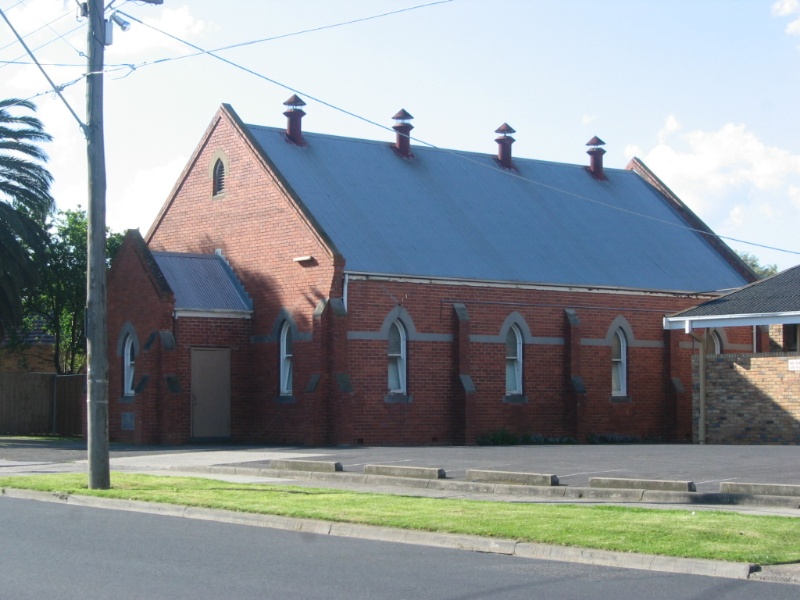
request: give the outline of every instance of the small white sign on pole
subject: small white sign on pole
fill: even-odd
[[[788,361],[788,365],[789,371],[800,371],[800,359],[791,359]]]

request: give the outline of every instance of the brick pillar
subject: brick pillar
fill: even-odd
[[[470,362],[470,320],[466,305],[459,303],[453,305],[454,310],[453,329],[454,327],[455,361],[454,370],[456,377],[453,396],[454,400],[454,424],[453,443],[457,445],[462,444],[474,444],[476,436],[475,423],[475,390],[471,375]]]
[[[565,400],[566,404],[564,413],[565,417],[564,428],[568,435],[572,435],[580,441],[584,441],[586,433],[583,429],[583,421],[586,399],[586,391],[581,369],[580,320],[575,310],[568,307],[565,311],[565,357],[566,363]]]
[[[324,377],[328,408],[328,435],[329,443],[336,444],[351,444],[356,443],[353,419],[355,403],[353,391],[346,388],[349,381],[349,369],[347,333],[349,324],[348,313],[341,298],[331,298],[330,341],[327,351],[326,372]]]
[[[664,375],[663,379],[665,388],[664,395],[662,438],[666,441],[676,440],[678,427],[678,410],[679,394],[684,392],[683,384],[674,369],[673,363],[679,355],[678,338],[671,330],[662,330],[664,351],[663,366]]]

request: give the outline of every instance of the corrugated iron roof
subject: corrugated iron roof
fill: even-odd
[[[731,315],[748,315],[776,313],[800,313],[800,265],[753,283],[740,289],[687,310],[670,316],[670,318],[682,318],[724,316]]]
[[[254,139],[345,258],[347,271],[385,274],[534,283],[608,286],[654,290],[705,291],[735,288],[747,283],[739,273],[687,224],[653,187],[633,171],[606,168],[607,181],[597,181],[583,166],[516,158],[512,159],[516,171],[500,169],[494,156],[414,146],[412,160],[399,157],[387,143],[304,132],[305,147],[290,144],[281,129],[247,125]]]
[[[252,302],[229,265],[220,255],[160,252],[151,253],[174,293],[176,310],[221,311],[252,311]]]

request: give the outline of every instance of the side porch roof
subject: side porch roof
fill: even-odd
[[[152,252],[153,257],[174,293],[175,299],[175,311],[178,316],[192,314],[196,316],[215,316],[233,318],[248,318],[253,310],[252,301],[229,265],[221,256],[214,254],[175,253],[169,252]]]
[[[664,329],[676,330],[683,329],[688,333],[697,328],[731,327],[776,324],[800,324],[800,264],[784,271],[683,311],[664,318]]]

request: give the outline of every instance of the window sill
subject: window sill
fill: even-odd
[[[275,398],[275,402],[281,404],[290,404],[295,402],[296,400],[294,396],[292,395],[287,395],[281,394],[283,395],[280,395]]]
[[[504,396],[503,401],[504,403],[515,404],[524,404],[528,403],[528,397],[522,394],[508,394]]]
[[[615,403],[629,403],[632,401],[631,400],[630,396],[626,395],[612,395],[610,399],[610,402]]]
[[[133,403],[135,400],[135,394],[124,394],[119,399],[120,403]]]
[[[412,396],[405,394],[392,392],[386,395],[384,399],[385,403],[392,403],[397,404],[406,403],[412,403]]]

